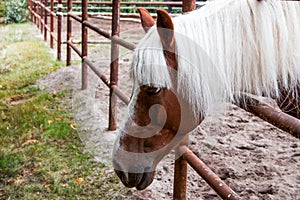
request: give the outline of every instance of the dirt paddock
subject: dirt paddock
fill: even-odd
[[[190,135],[190,149],[206,163],[213,171],[244,199],[262,199],[266,200],[270,199],[279,200],[288,199],[295,200],[300,199],[300,141],[286,133],[233,105],[226,105],[223,113],[209,117],[194,131]],[[86,91],[80,91],[80,64],[63,68],[54,72],[38,83],[46,90],[53,91],[71,89],[72,93],[73,113],[79,128],[78,132],[87,148],[95,157],[99,161],[111,166],[111,152],[116,132],[107,132],[108,104],[108,89],[90,71],[89,86]],[[143,191],[131,189],[129,193],[117,199],[154,199],[172,199],[174,154],[172,153],[161,162],[158,168],[155,179],[151,186]],[[205,199],[209,200],[220,199],[214,191],[189,166],[187,193],[189,199]],[[132,83],[130,75],[131,52],[120,47],[120,58],[119,81],[120,88],[129,96],[131,91]],[[90,45],[89,57],[108,77],[109,73],[110,53],[109,44]],[[136,43],[144,34],[139,23],[121,21],[121,37]],[[91,19],[96,25],[106,30],[110,30],[110,21],[97,19]],[[80,26],[75,21],[73,26],[74,34],[74,39],[80,39]],[[103,37],[91,32],[89,40],[103,40]],[[122,119],[125,105],[120,102],[119,123]]]

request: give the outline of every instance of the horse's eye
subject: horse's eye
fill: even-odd
[[[146,89],[146,93],[149,95],[154,95],[158,94],[161,90],[161,88],[151,87],[147,87]]]

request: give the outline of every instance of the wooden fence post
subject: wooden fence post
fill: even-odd
[[[115,42],[112,39],[111,44],[111,54],[110,75],[110,80],[111,88],[118,85],[118,75],[119,55],[119,45]],[[116,130],[117,126],[117,106],[118,108],[117,96],[114,94],[113,89],[110,89],[110,93],[109,112],[109,130]],[[120,0],[113,0],[112,11],[112,37],[117,36],[119,36],[120,30]]]
[[[186,195],[187,175],[187,161],[182,157],[184,156],[180,156],[175,162],[174,178],[173,189],[173,200],[186,200]],[[183,0],[182,9],[183,12],[187,12],[191,11],[195,9],[195,0]],[[175,152],[178,154],[180,153],[179,149]],[[187,145],[188,141],[188,137],[185,142]]]
[[[44,21],[44,10],[43,3],[44,5],[44,0],[41,0],[39,3],[39,9],[40,23],[40,31],[42,35],[44,30],[44,24],[45,26]]]
[[[185,146],[188,145],[189,141],[189,134],[187,134],[181,141],[178,148],[176,149],[175,154],[175,162],[174,169],[173,196],[173,200],[186,200],[187,179],[188,169],[188,164],[186,160],[184,158],[180,149],[181,146]]]
[[[88,28],[83,22],[88,20],[88,0],[82,0],[82,89],[86,89],[87,88],[88,80],[87,78],[88,74],[88,67],[84,60],[87,56],[88,52]]]
[[[58,0],[57,9],[57,59],[60,60],[61,60],[61,47],[62,39],[61,35],[62,27],[62,19],[63,15],[62,10],[62,0]]]
[[[186,198],[187,179],[187,169],[188,165],[186,160],[184,159],[182,155],[179,158],[177,155],[181,153],[179,152],[181,151],[177,150],[176,151],[176,157],[178,157],[175,161],[174,177],[173,194],[173,200],[185,200]]]
[[[28,7],[30,11],[30,18],[33,23],[33,19],[32,6],[32,0],[28,0]]]
[[[184,12],[188,12],[193,11],[196,7],[196,0],[183,0],[182,5],[182,10],[183,14]]]
[[[46,7],[47,9],[48,4],[48,0],[45,0],[44,3],[45,8],[44,9],[44,40],[47,41],[47,23],[48,19],[47,21],[48,15],[48,13]]]
[[[72,19],[70,15],[68,14],[72,12],[72,8],[73,4],[72,0],[68,0],[67,2],[68,6],[67,15],[67,55],[66,64],[67,66],[71,65],[71,54],[72,50],[68,42],[71,40],[72,36]]]
[[[52,48],[53,50],[54,46],[54,40],[53,36],[54,32],[54,17],[52,13],[54,13],[54,0],[51,0],[50,5],[50,11],[51,9],[50,18],[50,48]]]
[[[38,22],[39,24],[38,19],[37,13],[38,15],[37,3],[33,1],[34,3],[34,7],[33,7],[35,15],[34,20],[35,18],[34,23],[35,23],[38,28],[39,26]]]

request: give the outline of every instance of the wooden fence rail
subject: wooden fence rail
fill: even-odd
[[[186,164],[181,162],[185,162],[186,162],[204,179],[217,193],[222,199],[231,200],[241,200],[241,197],[238,195],[223,181],[204,163],[189,149],[185,146],[181,146],[178,151],[179,151],[182,156],[178,159],[176,160],[182,163],[178,163],[182,165],[186,165]],[[182,188],[177,188],[179,189],[174,191],[174,199],[183,195],[184,194],[175,194]],[[185,193],[185,191],[182,192]]]
[[[58,42],[57,43],[57,59],[61,60],[61,48],[62,42],[61,37],[62,31],[61,33],[62,25],[62,15],[61,8],[58,8],[58,12],[54,12],[54,0],[50,0],[50,8],[48,4],[48,0],[28,0],[28,8],[30,12],[30,15],[31,19],[37,26],[43,34],[45,42],[46,40],[47,42],[48,32],[50,36],[50,47],[54,49],[54,41]],[[57,30],[55,35],[54,28],[54,24],[56,20],[57,26]],[[50,16],[50,24],[48,24],[48,16]]]
[[[120,5],[167,5],[182,6],[182,10],[185,12],[193,10],[196,4],[194,0],[183,0],[183,2],[120,2],[120,0],[114,0],[111,2],[89,2],[88,0],[74,1],[50,0],[50,6],[48,0],[28,0],[28,8],[30,12],[31,19],[43,33],[44,39],[47,40],[48,31],[50,34],[50,47],[54,49],[54,41],[57,41],[57,59],[61,59],[61,44],[67,43],[67,55],[66,61],[67,65],[71,65],[71,54],[72,50],[81,57],[82,63],[82,89],[87,89],[88,80],[88,67],[99,77],[110,90],[109,127],[110,130],[115,130],[117,127],[116,121],[117,115],[117,97],[127,104],[129,103],[129,98],[121,92],[118,86],[118,63],[119,45],[131,50],[135,49],[135,45],[126,41],[119,37],[120,27]],[[175,161],[174,188],[173,199],[180,200],[186,200],[187,163],[194,168],[203,179],[224,199],[242,199],[215,174],[195,155],[185,146],[181,146],[177,151],[181,156]],[[107,78],[88,58],[88,30],[91,30],[106,38],[111,40],[111,55],[110,78]],[[275,112],[274,108],[269,107],[251,99],[244,105],[239,106],[270,122],[274,125],[299,137],[300,133],[300,121],[284,114],[274,117],[272,112]],[[112,6],[112,20],[111,35],[109,32],[97,27],[88,20],[89,16],[88,9],[88,4],[101,5],[108,5]],[[81,24],[81,51],[72,41],[72,19]],[[67,15],[67,41],[62,43],[62,19],[65,14]],[[81,16],[76,15],[73,11],[73,4],[81,4]],[[57,24],[57,31],[55,35],[54,28],[55,19]],[[67,12],[63,13],[64,4],[67,8]],[[50,24],[48,24],[48,16],[50,16]]]

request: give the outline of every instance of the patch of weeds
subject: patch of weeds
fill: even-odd
[[[0,51],[5,49],[6,54],[0,58],[0,63],[4,63],[9,66],[9,70],[0,74],[0,199],[20,199],[24,200],[49,199],[117,199],[119,195],[126,193],[127,189],[120,187],[118,179],[111,170],[104,165],[96,162],[85,150],[72,124],[74,123],[71,114],[70,105],[63,102],[69,97],[67,92],[62,92],[50,94],[40,90],[35,84],[38,79],[48,73],[62,67],[63,63],[53,60],[43,41],[31,35],[33,27],[29,24],[20,24],[18,25],[8,25],[0,28],[0,34],[5,36],[0,38]],[[9,36],[16,37],[9,40],[2,39]],[[19,30],[21,36],[12,36]]]
[[[0,170],[1,168],[0,179],[6,178],[5,177],[5,175],[8,174],[14,174],[19,170],[18,166],[20,166],[21,160],[20,155],[19,155],[15,153],[10,153],[6,154],[7,153],[0,155]]]

